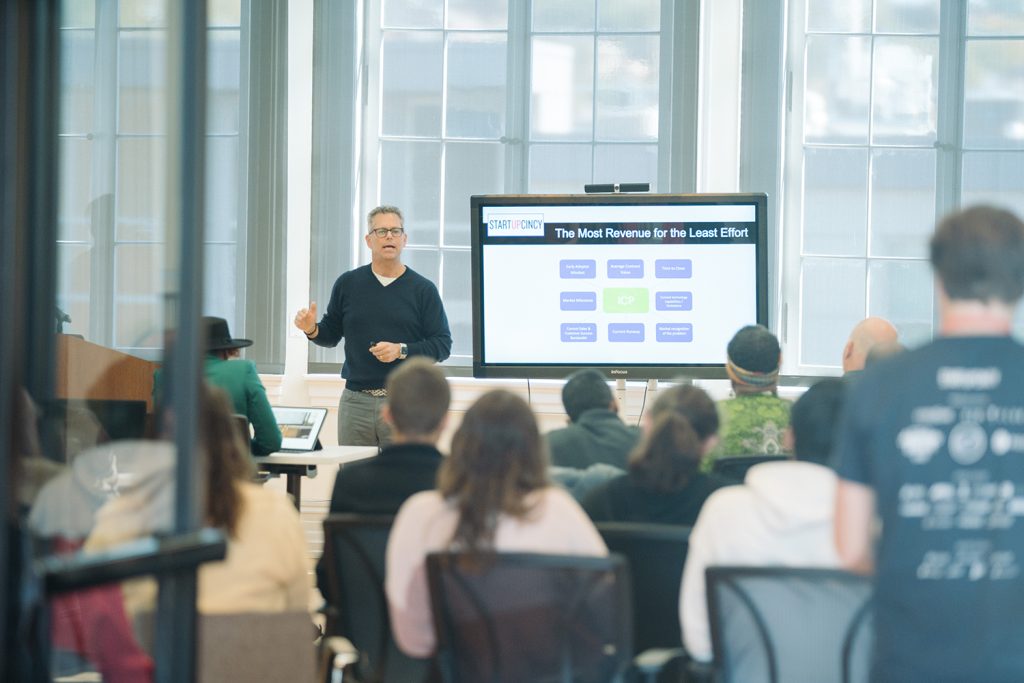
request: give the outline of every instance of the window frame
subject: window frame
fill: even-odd
[[[362,239],[366,212],[380,203],[381,148],[384,141],[399,138],[380,134],[380,109],[382,98],[383,0],[364,0],[341,12],[317,2],[317,31],[314,41],[314,55],[331,55],[324,41],[352,35],[357,49],[340,55],[340,64],[320,58],[314,66],[314,150],[325,144],[345,161],[343,184],[351,172],[352,183],[340,186],[340,194],[349,197],[348,209],[330,205],[326,192],[339,193],[338,185],[322,175],[337,162],[314,160],[313,230],[310,283],[314,298],[327,296],[329,279],[366,262],[368,254]],[[660,192],[692,192],[696,190],[698,135],[698,70],[700,15],[700,0],[659,0],[660,17],[658,137],[650,143],[658,147],[657,181]],[[529,139],[531,48],[531,3],[509,1],[506,34],[506,94],[505,133],[495,141],[504,147],[504,193],[527,193],[530,146],[538,143]],[[409,245],[405,251],[437,254],[438,289],[445,300],[445,260],[453,254],[469,254],[471,246],[445,244],[443,202],[438,217],[442,222],[437,246]],[[307,367],[309,373],[338,373],[344,356],[340,347],[334,350],[312,349]],[[450,375],[471,375],[472,351],[454,356],[443,364]],[[351,87],[351,101],[357,103],[353,111],[342,102],[334,102],[333,110],[325,111],[316,104],[338,97],[322,91],[329,85],[338,90]],[[443,124],[439,136],[408,138],[435,141],[441,145],[441,164],[444,169],[446,144],[471,139],[446,135]],[[352,227],[343,241],[323,234],[346,222]],[[332,136],[324,127],[339,124],[352,126],[352,139],[347,132]],[[602,35],[631,35],[636,32],[603,32],[595,26],[594,39]],[[443,47],[450,30],[442,17],[441,33]],[[592,132],[588,143],[592,149],[603,143]],[[330,258],[326,260],[322,246],[331,246]],[[446,93],[442,87],[442,118],[444,114]],[[591,151],[591,178],[595,159]]]
[[[774,288],[778,303],[771,307],[771,320],[783,346],[783,374],[805,376],[835,375],[840,370],[841,348],[835,348],[835,364],[822,365],[800,362],[803,321],[802,281],[804,261],[817,256],[802,251],[803,234],[802,213],[804,199],[802,181],[805,145],[803,140],[805,27],[806,0],[787,2],[783,0],[743,0],[744,26],[744,53],[742,81],[743,123],[741,137],[741,190],[770,189],[779,200],[770,209],[778,237],[775,262],[778,274]],[[961,205],[964,139],[966,49],[969,41],[978,39],[967,36],[967,2],[942,0],[939,5],[936,141],[932,146],[935,151],[935,214],[938,218]],[[871,264],[881,261],[927,263],[927,256],[872,256],[869,245],[870,213],[865,228],[865,255],[826,257],[864,263],[864,317],[871,315]],[[938,329],[938,313],[933,294],[929,302],[933,337]],[[754,121],[761,130],[777,130],[778,147],[754,130]],[[868,150],[893,146],[868,140],[853,147]],[[876,32],[873,22],[869,30],[859,35],[876,36],[905,35]],[[775,26],[776,30],[750,31],[754,21],[760,26]],[[906,149],[928,149],[920,145],[907,145]]]
[[[249,0],[240,0],[240,17],[238,25],[216,24],[205,27],[208,47],[214,34],[237,32],[239,48],[238,122],[234,130],[207,131],[206,139],[235,139],[237,148],[236,229],[233,241],[220,237],[204,241],[204,247],[228,246],[234,249],[234,299],[232,328],[238,335],[253,338],[256,343],[246,354],[264,372],[283,372],[286,330],[277,322],[285,317],[284,288],[286,154],[286,63],[279,59],[287,40],[287,4],[281,1],[253,3]],[[166,140],[167,131],[130,132],[119,129],[121,37],[129,33],[167,33],[167,26],[122,26],[118,0],[96,0],[92,26],[60,26],[61,37],[70,32],[92,31],[94,60],[91,99],[93,112],[90,130],[59,131],[60,144],[73,140],[88,143],[91,157],[90,177],[83,181],[92,183],[91,239],[60,234],[57,242],[60,255],[69,244],[89,247],[90,275],[88,298],[89,321],[78,328],[93,342],[149,359],[158,359],[162,348],[126,346],[116,339],[119,294],[116,281],[117,249],[133,244],[168,245],[161,234],[150,240],[124,239],[117,235],[117,200],[119,192],[120,145],[129,140]],[[76,282],[63,282],[67,295],[74,294]],[[254,169],[249,162],[254,159],[261,162]],[[94,201],[109,194],[110,201]],[[165,220],[159,211],[155,221]]]

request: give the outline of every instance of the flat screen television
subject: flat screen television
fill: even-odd
[[[757,323],[767,325],[767,199],[765,194],[589,194],[581,195],[488,195],[471,197],[474,361],[475,378],[561,378],[583,367],[596,367],[612,378],[643,379],[679,377],[725,378],[726,344],[740,327]]]

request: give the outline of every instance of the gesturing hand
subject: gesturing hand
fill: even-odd
[[[316,329],[317,321],[317,306],[315,301],[311,301],[309,308],[303,308],[298,311],[295,316],[294,321],[295,326],[307,335],[311,335]]]

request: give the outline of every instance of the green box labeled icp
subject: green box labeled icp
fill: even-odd
[[[603,310],[607,313],[646,313],[649,309],[649,291],[645,288],[608,288],[603,290]]]

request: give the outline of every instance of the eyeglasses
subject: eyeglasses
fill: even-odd
[[[398,237],[404,234],[404,227],[394,227],[392,228],[380,228],[372,229],[369,231],[379,238],[385,238],[389,234],[394,237]]]

